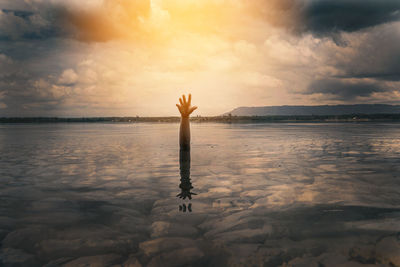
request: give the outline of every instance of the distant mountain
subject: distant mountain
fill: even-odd
[[[308,106],[290,106],[286,105],[282,106],[274,106],[252,107],[238,107],[231,111],[224,114],[223,115],[250,116],[286,116],[297,115],[301,116],[312,115],[338,115],[361,114],[400,114],[400,105],[372,104],[356,104],[354,105],[330,105]]]

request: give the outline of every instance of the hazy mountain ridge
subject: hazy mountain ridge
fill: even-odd
[[[236,108],[229,112],[223,114],[223,115],[246,116],[291,116],[296,115],[300,116],[319,115],[338,115],[361,114],[396,114],[400,113],[400,105],[374,104],[356,104],[354,105],[329,105],[307,106],[286,105],[280,106],[272,106],[250,107],[240,107]]]

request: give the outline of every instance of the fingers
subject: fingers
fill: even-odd
[[[180,113],[182,113],[181,106],[177,104],[176,105]]]
[[[193,106],[195,107],[191,107],[189,110],[188,114],[190,114],[195,110],[197,109],[197,106]]]
[[[178,103],[177,106],[181,114],[185,113],[185,114],[189,115],[190,114],[195,110],[198,108],[196,106],[192,107],[190,107],[191,105],[191,94],[188,94],[188,99],[185,98],[187,97],[183,94],[181,98],[179,98],[180,106]]]

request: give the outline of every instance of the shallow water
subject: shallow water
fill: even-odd
[[[219,124],[192,124],[192,143],[190,176],[194,194],[192,200],[176,197],[181,191],[178,139],[179,124],[83,124],[61,124],[30,124],[0,125],[0,235],[1,240],[0,265],[11,266],[227,266],[400,266],[400,124],[379,123]],[[183,167],[187,173],[188,164]]]

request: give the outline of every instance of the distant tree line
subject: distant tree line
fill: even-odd
[[[203,117],[203,116],[190,117],[191,122],[212,122],[235,123],[247,123],[270,122],[352,122],[375,121],[400,121],[400,114],[359,114],[337,115],[325,115],[277,116],[233,116],[229,113],[228,115]],[[4,117],[0,118],[0,123],[93,123],[99,122],[110,123],[132,123],[147,122],[176,123],[180,121],[180,117],[142,117],[137,116],[133,117],[82,117],[78,118],[52,117]]]

